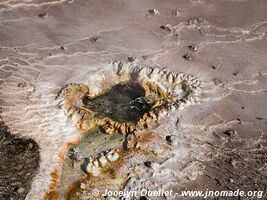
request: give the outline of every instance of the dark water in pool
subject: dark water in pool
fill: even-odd
[[[108,117],[116,121],[121,122],[131,122],[136,123],[141,116],[151,108],[151,105],[146,101],[144,97],[145,95],[145,91],[142,86],[136,83],[127,83],[121,84],[116,85],[104,94],[90,100],[86,96],[83,100],[84,104],[91,110],[98,113],[94,116],[100,118]]]

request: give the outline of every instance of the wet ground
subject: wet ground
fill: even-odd
[[[121,122],[130,122],[134,123],[138,121],[142,115],[150,109],[151,105],[144,99],[145,93],[144,89],[137,83],[128,83],[124,84],[119,84],[113,87],[108,91],[104,94],[93,99],[92,100],[84,98],[84,104],[91,110],[97,113],[94,117],[101,118],[108,117],[116,121]]]
[[[109,150],[112,148],[118,148],[116,147],[122,148],[123,141],[125,139],[123,135],[117,133],[111,136],[103,134],[98,128],[91,130],[82,137],[80,142],[70,147],[68,153],[69,153],[71,149],[75,148],[75,150],[79,155],[80,159],[74,159],[67,155],[63,164],[61,177],[60,178],[60,183],[58,196],[62,199],[66,198],[66,200],[68,196],[75,196],[77,191],[78,195],[80,191],[80,184],[85,178],[85,174],[87,174],[86,167],[88,164],[90,158],[99,155],[99,154]],[[112,173],[115,174],[116,170],[110,163],[109,165],[101,169],[102,173],[107,177],[112,175]],[[88,179],[93,176],[88,175]]]
[[[5,126],[3,122],[0,122],[0,155],[1,159],[0,170],[0,200],[7,200],[11,199],[18,200],[26,199],[25,198],[31,187],[31,181],[38,171],[39,167],[40,156],[39,152],[39,148],[37,144],[34,140],[30,139],[22,138],[12,135],[9,131],[7,126]]]

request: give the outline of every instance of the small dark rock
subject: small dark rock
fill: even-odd
[[[99,38],[95,36],[94,36],[90,38],[91,43],[92,42],[96,42]]]
[[[135,59],[132,57],[128,57],[128,61],[131,62],[133,62]]]
[[[233,75],[236,76],[238,75],[238,72],[234,72]]]
[[[192,57],[188,54],[186,54],[182,57],[185,59],[189,61],[193,60],[192,59]]]
[[[41,19],[45,19],[48,15],[45,11],[44,13],[42,13],[38,15]]]
[[[82,158],[83,157],[81,153],[79,152],[78,151],[76,147],[72,147],[74,148],[70,148],[68,154],[68,156],[71,160],[76,161],[80,161]]]
[[[202,24],[205,20],[202,18],[196,17],[192,17],[194,18],[191,18],[188,22],[189,25],[196,24]]]
[[[258,120],[262,120],[264,118],[260,117],[255,118]]]
[[[148,11],[151,15],[159,15],[159,11],[156,9],[152,9]]]
[[[198,46],[195,44],[191,45],[189,45],[188,48],[193,51],[196,52],[198,50]]]
[[[171,14],[174,16],[179,16],[180,14],[178,10],[172,10]]]
[[[213,69],[215,70],[216,68],[217,67],[213,65],[212,68]]]
[[[175,125],[176,125],[176,128],[179,124],[180,120],[178,117]]]
[[[22,87],[22,88],[27,86],[28,85],[24,82],[22,82],[18,84],[18,87]]]
[[[145,163],[144,161],[144,165],[147,167],[151,167],[152,162],[150,161],[146,161]]]
[[[161,29],[168,32],[171,32],[171,27],[168,23],[167,25],[164,25],[160,26]]]
[[[173,135],[170,135],[166,136],[166,141],[170,143],[172,143],[175,138],[175,136]]]
[[[230,137],[231,136],[237,135],[236,134],[237,132],[233,130],[227,130],[223,133],[226,135]]]
[[[62,45],[60,48],[61,50],[65,50],[65,49]]]
[[[243,107],[242,105],[241,109],[245,109],[244,105]]]

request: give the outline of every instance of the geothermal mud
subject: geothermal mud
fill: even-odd
[[[63,87],[59,92],[56,97],[59,101],[58,106],[65,111],[69,118],[74,118],[77,127],[82,131],[86,131],[95,126],[100,126],[106,133],[111,134],[116,130],[124,135],[129,134],[133,134],[141,128],[148,127],[150,121],[157,121],[160,115],[164,115],[169,110],[177,110],[187,104],[196,102],[200,92],[200,82],[194,77],[180,73],[175,73],[155,67],[155,68],[144,67],[129,63],[116,62],[100,70],[99,74],[95,74],[95,77],[104,77],[102,80],[98,80],[100,87],[98,89],[101,96],[96,96],[95,91],[83,84],[69,84]],[[130,120],[124,120],[128,118]]]
[[[129,151],[134,149],[140,150],[144,147],[141,145],[143,138],[144,130],[150,131],[159,123],[159,119],[166,116],[170,111],[177,111],[186,105],[196,103],[200,94],[201,88],[201,83],[194,77],[180,73],[171,72],[165,69],[139,66],[130,62],[126,63],[118,62],[114,62],[100,69],[93,77],[97,77],[99,79],[94,81],[94,87],[83,84],[71,83],[63,86],[56,96],[58,102],[58,107],[64,111],[67,117],[73,121],[75,126],[84,136],[81,137],[80,143],[70,148],[68,155],[68,159],[65,160],[61,174],[64,177],[59,177],[61,188],[57,192],[60,199],[65,198],[70,195],[77,195],[77,191],[73,194],[68,194],[67,188],[71,187],[71,183],[77,185],[77,179],[82,177],[82,172],[88,175],[98,176],[103,172],[112,172],[113,175],[119,170],[115,167],[110,168],[110,163],[118,161],[121,156],[126,157]],[[99,84],[102,88],[93,88]],[[103,134],[114,136],[113,137],[103,136]]]

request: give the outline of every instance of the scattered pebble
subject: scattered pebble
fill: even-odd
[[[216,68],[217,67],[213,65],[212,68],[213,69],[215,70]]]
[[[230,178],[229,180],[232,184],[234,181],[234,179]]]
[[[223,133],[226,135],[230,137],[234,135],[236,135],[237,132],[233,130],[227,130]]]
[[[260,117],[255,118],[258,120],[262,120],[264,118]]]
[[[132,57],[128,57],[128,61],[131,62],[133,62],[135,59]]]
[[[48,15],[45,11],[44,13],[42,13],[38,15],[41,19],[45,19]]]
[[[24,82],[22,82],[18,84],[18,87],[22,87],[22,88],[27,86],[28,85]]]
[[[177,126],[175,127],[178,127],[180,119],[178,117],[175,125]]]
[[[74,147],[70,149],[69,148],[68,156],[71,160],[76,161],[78,162],[82,160],[83,157],[81,153],[77,151],[79,150],[75,147]]]
[[[205,20],[202,18],[196,17],[194,17],[189,20],[188,21],[189,26],[190,25],[195,24],[200,24],[204,22]]]
[[[188,46],[190,50],[194,51],[195,52],[200,48],[195,44],[192,45],[190,45]]]
[[[244,105],[243,107],[242,105],[241,109],[245,109]]]
[[[165,31],[170,32],[171,32],[172,28],[171,30],[171,25],[169,24],[165,25],[161,25],[160,28]]]
[[[236,76],[238,75],[238,72],[234,72],[233,75]]]
[[[152,162],[150,161],[146,161],[145,163],[144,161],[144,165],[147,167],[151,167]]]
[[[160,10],[154,9],[147,11],[152,15],[159,15],[159,11]]]
[[[174,135],[168,135],[167,137],[166,135],[166,140],[168,143],[172,143],[174,141],[175,137]]]
[[[94,36],[90,38],[91,43],[92,42],[96,42],[99,38],[95,36]]]
[[[61,50],[65,50],[65,49],[62,45],[60,48]]]
[[[178,10],[172,10],[171,14],[174,16],[179,16],[180,14]]]
[[[185,59],[189,61],[193,60],[192,59],[192,57],[188,54],[186,54],[182,57]]]

